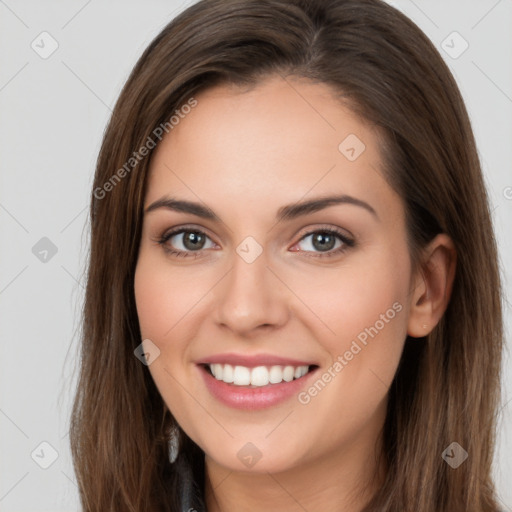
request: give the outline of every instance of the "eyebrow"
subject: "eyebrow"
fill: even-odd
[[[292,204],[279,208],[276,217],[277,221],[284,221],[294,219],[303,215],[316,212],[333,205],[342,204],[348,204],[360,207],[368,211],[379,221],[378,215],[374,208],[366,202],[348,195],[338,195],[319,198]],[[221,219],[208,207],[200,203],[177,199],[169,197],[164,197],[154,202],[146,208],[145,213],[151,212],[157,209],[163,208],[179,212],[192,214],[202,218],[214,221],[221,221]]]

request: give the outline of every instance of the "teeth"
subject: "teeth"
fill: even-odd
[[[251,385],[256,386],[263,386],[269,384],[269,374],[268,369],[264,366],[259,366],[261,367],[256,367],[251,370]]]
[[[221,373],[220,377],[224,382],[229,383],[233,383],[234,381],[234,371],[232,366],[230,365],[226,365],[225,364],[223,369],[222,367],[223,365],[219,365],[221,368]]]
[[[235,366],[234,371],[234,376],[233,383],[237,385],[249,385],[251,380],[251,372],[249,368],[241,366]],[[223,380],[223,373],[221,373],[219,377],[215,377],[219,380]]]
[[[277,384],[283,381],[288,382],[301,377],[308,373],[309,366],[301,366],[297,367],[289,366],[279,366],[277,365],[269,367],[261,366],[250,368],[242,366],[234,366],[227,364],[210,364],[209,367],[214,377],[226,383],[231,383],[238,386],[247,386],[258,387],[265,386],[269,384]]]

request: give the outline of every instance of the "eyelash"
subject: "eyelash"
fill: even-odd
[[[320,228],[307,232],[299,239],[297,244],[309,236],[320,233],[338,236],[343,244],[342,246],[328,252],[314,252],[310,254],[313,251],[305,251],[307,257],[326,258],[338,255],[355,246],[355,241],[349,238],[336,228],[328,227],[330,228]],[[162,246],[167,253],[177,257],[190,257],[197,258],[204,249],[196,251],[180,251],[169,247],[165,245],[174,235],[182,233],[193,232],[209,238],[205,232],[196,228],[181,227],[166,233],[156,240],[157,243]]]

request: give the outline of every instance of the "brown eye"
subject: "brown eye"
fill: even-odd
[[[193,250],[202,249],[204,245],[205,241],[205,236],[198,232],[189,231],[187,232],[183,232],[184,236],[183,235],[182,241],[183,245],[189,250]]]
[[[326,257],[339,254],[350,248],[355,246],[355,242],[340,232],[331,228],[332,229],[322,229],[310,232],[303,236],[296,246],[298,246],[300,251],[304,251],[308,256],[317,257]],[[300,246],[302,243],[302,249]]]
[[[172,231],[162,236],[158,243],[162,245],[166,252],[179,256],[185,256],[194,255],[204,249],[212,248],[214,244],[208,236],[202,231],[194,229],[182,229]]]

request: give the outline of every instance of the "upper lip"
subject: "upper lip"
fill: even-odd
[[[197,362],[197,364],[229,364],[235,366],[242,366],[251,368],[259,366],[272,366],[276,365],[283,366],[308,366],[316,364],[311,362],[285,357],[265,353],[253,355],[249,355],[232,353],[225,353],[223,354],[218,354],[206,357]]]

